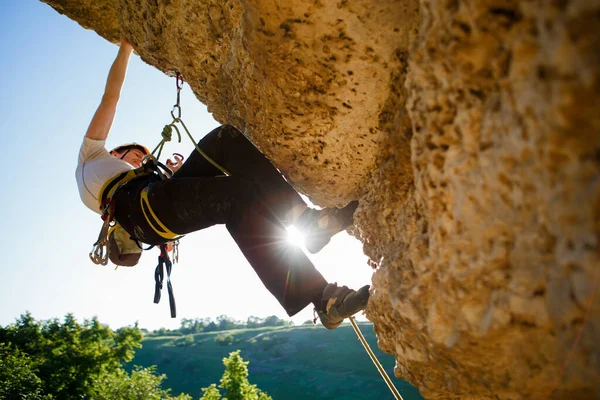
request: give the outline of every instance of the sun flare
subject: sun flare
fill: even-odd
[[[304,245],[304,237],[300,231],[293,226],[291,226],[286,228],[288,232],[288,236],[287,240],[293,244],[299,247],[303,247]]]

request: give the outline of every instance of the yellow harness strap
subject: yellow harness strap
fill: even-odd
[[[138,169],[134,169],[122,173],[114,177],[106,182],[101,189],[100,194],[98,200],[101,211],[104,204],[104,200],[107,199],[110,201],[112,197],[118,188],[127,183],[133,179],[141,176],[148,175],[151,173],[144,170]]]
[[[102,196],[99,196],[99,208],[104,212],[103,206],[105,208],[107,198],[109,205],[112,197],[118,188],[137,177],[152,174],[146,169],[134,169],[122,173],[116,176],[105,183],[100,192]],[[168,240],[174,240],[184,236],[173,232],[164,225],[156,215],[156,214],[151,207],[148,198],[148,186],[142,190],[140,201],[143,213],[146,220],[151,228],[161,237]]]
[[[170,240],[175,240],[183,236],[179,234],[175,233],[170,230],[162,223],[153,210],[150,205],[148,197],[149,185],[142,190],[140,199],[141,205],[142,210],[145,218],[151,228],[160,236],[165,239]]]

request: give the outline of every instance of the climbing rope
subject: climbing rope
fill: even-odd
[[[161,132],[162,139],[152,152],[152,156],[158,149],[158,154],[156,155],[156,159],[159,159],[163,148],[165,143],[172,141],[172,134],[175,121],[170,124],[166,125],[163,129],[162,134]],[[175,127],[178,137],[178,143],[182,142],[181,141],[181,135],[178,129]]]
[[[400,394],[394,385],[379,361],[367,342],[355,321],[354,317],[352,315],[349,319],[352,326],[360,341],[379,372],[390,390],[394,396],[396,400],[404,400]]]
[[[171,114],[173,121],[169,124],[165,125],[161,134],[162,138],[161,142],[156,147],[152,152],[153,156],[158,149],[157,159],[159,159],[165,143],[172,140],[173,130],[176,131],[178,138],[178,142],[181,142],[181,133],[176,124],[181,124],[181,125],[192,142],[196,150],[200,154],[211,164],[218,169],[225,175],[230,176],[231,174],[224,168],[217,163],[200,148],[183,121],[182,121],[181,116],[180,93],[183,86],[183,76],[177,71],[176,82],[176,86],[177,92],[176,103],[173,107]]]

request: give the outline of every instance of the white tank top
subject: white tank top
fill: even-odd
[[[84,138],[79,154],[78,163],[76,171],[76,178],[80,196],[83,202],[88,208],[97,213],[101,214],[98,203],[101,189],[106,182],[115,176],[123,172],[134,169],[132,165],[111,155],[105,148],[105,140],[96,140],[85,137]]]

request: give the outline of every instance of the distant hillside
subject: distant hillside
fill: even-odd
[[[276,400],[325,399],[393,399],[392,395],[357,338],[351,326],[346,324],[330,332],[321,326],[306,325],[294,327],[258,328],[205,333],[177,337],[169,336],[149,336],[144,339],[142,349],[137,350],[132,365],[150,366],[157,365],[159,373],[167,374],[166,386],[173,389],[172,394],[187,393],[198,399],[201,394],[201,388],[218,382],[224,369],[222,359],[232,351],[239,349],[244,360],[249,361],[250,382],[256,384]],[[409,384],[393,377],[394,357],[380,351],[376,345],[376,339],[371,323],[359,323],[364,335],[405,400],[422,399],[417,390]]]

